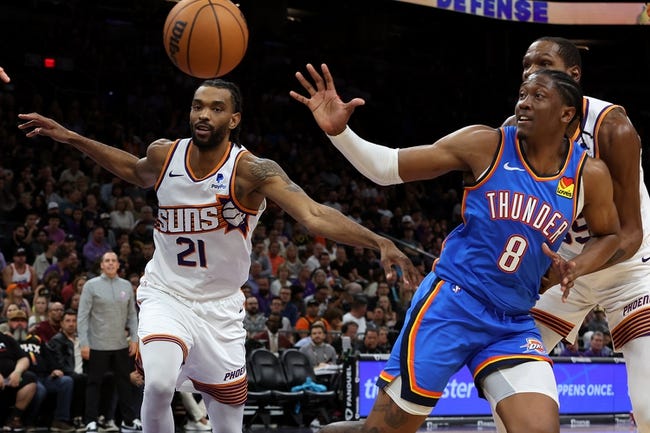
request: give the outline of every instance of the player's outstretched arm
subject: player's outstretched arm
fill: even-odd
[[[71,145],[97,162],[101,166],[127,182],[146,188],[154,185],[162,167],[167,149],[171,143],[167,140],[158,140],[150,145],[145,158],[141,158],[119,149],[88,138],[66,128],[54,120],[36,113],[18,114],[19,118],[25,122],[17,127],[24,131],[27,137],[44,136],[58,142]]]
[[[417,286],[421,276],[406,255],[397,248],[393,242],[380,236],[350,219],[338,211],[330,207],[317,203],[306,194],[303,189],[292,181],[278,164],[271,160],[258,158],[251,155],[241,159],[238,168],[238,175],[244,178],[254,192],[273,201],[311,232],[340,243],[353,246],[359,246],[379,251],[381,255],[381,261],[388,280],[396,278],[396,273],[392,266],[399,266],[402,270],[405,283],[413,287]]]
[[[11,81],[9,76],[1,66],[0,69],[0,80],[6,83],[8,83]]]
[[[498,130],[481,125],[475,125],[463,128],[438,140],[432,144],[397,149],[369,142],[356,134],[346,125],[355,108],[365,103],[361,98],[355,98],[345,104],[337,93],[332,76],[326,64],[321,65],[322,75],[309,63],[307,68],[313,84],[300,72],[295,73],[297,78],[308,94],[309,98],[291,90],[290,95],[296,100],[309,108],[319,126],[328,136],[334,145],[360,173],[379,185],[391,185],[418,180],[432,179],[453,170],[472,171],[476,176],[487,168],[492,158],[500,137]]]

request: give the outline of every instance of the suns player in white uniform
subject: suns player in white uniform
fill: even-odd
[[[141,158],[69,131],[53,120],[35,113],[18,115],[26,122],[19,126],[30,137],[41,135],[75,147],[121,178],[142,187],[156,187],[160,206],[155,234],[156,251],[145,271],[137,296],[140,306],[139,329],[141,355],[145,378],[145,387],[142,411],[144,432],[153,433],[173,433],[174,429],[171,402],[175,389],[195,389],[203,395],[214,432],[242,432],[243,410],[247,395],[244,342],[246,334],[242,324],[244,297],[240,288],[247,279],[250,265],[251,234],[269,198],[310,231],[337,242],[380,250],[383,267],[389,278],[394,277],[391,265],[399,265],[405,272],[405,283],[417,284],[419,277],[414,267],[392,242],[373,233],[332,208],[316,203],[273,161],[256,157],[238,143],[241,115],[241,93],[235,84],[221,80],[209,80],[197,88],[192,101],[190,115],[192,138],[175,141],[160,139],[149,145],[146,157]]]
[[[622,106],[585,96],[583,109],[584,115],[582,125],[576,129],[573,138],[585,147],[590,156],[599,158],[607,164],[613,180],[615,201],[621,225],[621,243],[619,252],[606,269],[578,278],[565,301],[557,286],[546,290],[532,311],[547,350],[551,350],[562,338],[574,342],[584,318],[597,304],[605,309],[615,349],[624,355],[628,378],[628,388],[639,433],[650,433],[650,399],[648,395],[650,382],[650,202],[641,167],[641,140]],[[581,75],[581,60],[578,48],[568,39],[553,37],[542,37],[530,45],[523,59],[523,79],[540,68],[563,70],[579,82]],[[558,253],[568,259],[580,253],[584,244],[589,240],[589,233],[583,221],[579,216]]]

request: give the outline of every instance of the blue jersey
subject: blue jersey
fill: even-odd
[[[557,251],[578,212],[577,206],[583,165],[588,155],[576,143],[570,147],[563,165],[557,174],[550,176],[538,176],[527,162],[516,136],[516,127],[502,127],[502,138],[493,163],[476,184],[465,188],[462,206],[463,222],[451,232],[445,241],[439,258],[434,264],[434,271],[443,280],[454,283],[484,303],[506,314],[520,314],[527,313],[539,297],[540,280],[550,265],[550,259],[542,252],[542,244],[546,242],[553,251]]]

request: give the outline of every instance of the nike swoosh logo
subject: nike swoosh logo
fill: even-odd
[[[649,261],[650,259],[650,257],[642,257],[642,259],[641,259],[643,263],[645,263]]]
[[[172,172],[170,172],[169,175],[169,177],[179,177],[184,175],[182,174],[176,174]]]
[[[508,161],[503,166],[504,169],[508,171],[525,171],[525,169],[517,167],[510,166]]]

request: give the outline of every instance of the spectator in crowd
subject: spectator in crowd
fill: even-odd
[[[120,197],[115,200],[115,208],[109,213],[110,217],[110,225],[113,230],[125,230],[129,231],[134,227],[135,219],[132,209],[133,205],[130,199],[126,197]]]
[[[292,280],[292,286],[297,286],[304,297],[309,295],[313,293],[315,289],[315,285],[311,277],[311,270],[309,266],[305,264],[302,267],[296,278]],[[299,291],[296,289],[291,289],[295,292]]]
[[[13,229],[10,237],[6,239],[1,249],[7,259],[14,257],[17,250],[22,248],[26,253],[27,257],[26,258],[27,263],[33,263],[34,257],[29,246],[25,241],[26,235],[26,230],[24,224],[16,224]]]
[[[0,324],[0,332],[13,337],[15,341],[23,341],[29,333],[27,316],[24,311],[20,310],[14,304],[10,304],[9,309],[6,315],[8,322]]]
[[[73,392],[73,379],[65,374],[59,369],[52,366],[49,362],[47,357],[45,344],[38,335],[30,334],[23,341],[19,341],[22,350],[29,355],[30,365],[29,369],[37,376],[37,389],[35,398],[36,412],[38,412],[48,395],[55,395],[56,402],[50,428],[52,431],[71,432],[75,430],[71,423],[70,410],[72,402]],[[43,422],[50,423],[49,414],[39,414],[42,416],[36,418],[44,418]]]
[[[81,274],[74,277],[72,282],[64,286],[61,290],[61,296],[64,303],[68,303],[69,299],[75,294],[81,294],[84,286],[88,279],[87,275]]]
[[[278,272],[279,266],[285,262],[285,258],[281,254],[281,245],[279,241],[275,240],[270,243],[268,249],[268,258],[271,265],[271,276],[274,278],[278,278]],[[288,271],[287,276],[288,278]]]
[[[47,343],[54,335],[60,331],[61,321],[64,310],[63,304],[59,302],[50,302],[48,306],[48,319],[40,322],[33,327],[33,334],[38,336],[43,343]]]
[[[46,355],[51,368],[61,371],[64,375],[73,378],[73,394],[71,410],[71,415],[75,428],[85,430],[85,424],[83,424],[83,420],[85,400],[86,376],[84,372],[84,362],[82,358],[77,333],[77,315],[75,310],[65,310],[61,323],[61,329],[46,345],[47,348]]]
[[[379,330],[375,327],[368,327],[359,346],[359,353],[365,353],[372,354],[389,353],[385,349],[379,346]]]
[[[48,214],[47,218],[48,224],[42,229],[47,233],[48,239],[55,241],[59,245],[63,243],[65,239],[66,233],[61,227],[61,216],[57,213]],[[48,207],[48,210],[52,210],[55,208]],[[56,203],[55,202],[51,202],[50,206]],[[56,208],[58,210],[58,204]]]
[[[298,254],[298,249],[295,244],[289,243],[285,249],[285,265],[289,271],[289,279],[295,279],[302,268],[303,264]]]
[[[73,280],[79,261],[76,253],[63,246],[58,246],[56,253],[56,262],[46,269],[44,273],[44,280],[46,280],[49,273],[53,272],[58,273],[61,285],[66,284]]]
[[[5,349],[0,351],[0,413],[7,417],[6,409],[10,408],[3,430],[8,431],[24,431],[23,415],[34,397],[37,389],[37,378],[35,374],[29,371],[29,357],[21,348],[18,342],[8,335],[0,334],[0,346]]]
[[[93,228],[90,241],[85,244],[83,248],[83,256],[85,268],[89,270],[93,270],[106,252],[112,251],[112,248],[105,237],[105,229],[101,226]]]
[[[98,431],[99,403],[100,389],[104,373],[108,370],[113,371],[119,399],[119,405],[122,416],[122,429],[141,430],[141,424],[134,411],[130,378],[132,361],[128,358],[136,355],[138,341],[137,334],[137,317],[134,292],[129,282],[118,277],[119,262],[115,253],[106,251],[101,258],[100,265],[101,275],[87,281],[82,291],[77,319],[79,342],[83,359],[87,360],[88,370],[84,421],[86,425],[86,431]],[[106,414],[106,423],[112,426],[114,422],[110,414]]]
[[[38,286],[35,292],[35,296],[44,296],[48,299],[48,303],[51,302],[63,302],[62,293],[62,286],[61,279],[60,275],[56,272],[49,272],[45,277],[43,283]]]
[[[306,259],[305,264],[309,270],[310,276],[317,269],[321,266],[320,259],[322,252],[326,251],[324,243],[320,242],[314,242],[311,251],[311,255]]]
[[[248,337],[250,338],[254,335],[264,330],[266,325],[266,316],[260,311],[258,298],[254,296],[249,296],[245,301],[245,308],[246,312],[243,321],[244,328],[247,332]]]
[[[72,184],[76,183],[77,180],[85,176],[82,170],[80,170],[80,161],[78,157],[67,156],[64,161],[66,167],[61,173],[58,180],[61,184],[69,183]]]
[[[331,343],[341,332],[343,321],[342,321],[344,313],[341,309],[334,306],[329,306],[323,314],[322,316],[324,324],[328,322],[329,326],[327,338],[327,342]]]
[[[41,322],[48,320],[48,306],[49,302],[47,297],[42,295],[34,296],[33,302],[32,313],[29,317],[28,322],[28,328],[32,333],[34,327]]]
[[[251,262],[257,262],[261,264],[260,276],[271,277],[272,275],[272,267],[271,262],[265,249],[265,245],[263,240],[256,240],[253,245],[250,257],[251,257]]]
[[[358,294],[354,296],[352,303],[350,311],[346,313],[343,317],[343,322],[345,323],[351,321],[356,322],[358,326],[357,334],[362,337],[366,330],[367,326],[366,316],[367,310],[368,300],[366,296],[362,294]]]
[[[285,262],[278,266],[276,278],[271,282],[270,291],[273,296],[278,296],[282,287],[290,288],[291,284],[291,281],[289,277],[289,270]]]
[[[311,324],[309,332],[311,339],[311,341],[303,346],[299,349],[302,353],[306,354],[314,368],[324,367],[324,366],[336,364],[338,359],[338,356],[333,346],[326,342],[327,330],[325,324],[321,321],[317,321]]]
[[[279,296],[273,296],[271,300],[269,314],[274,313],[279,314],[281,318],[281,322],[280,326],[279,331],[285,336],[293,343],[293,327],[287,317],[283,316],[283,312],[284,306],[282,301]]]
[[[27,263],[27,251],[22,247],[14,250],[13,261],[7,264],[7,265],[2,271],[4,286],[8,287],[11,283],[15,283],[21,287],[24,295],[31,298],[38,282],[37,274],[33,266]]]
[[[564,347],[562,351],[560,352],[559,356],[574,357],[581,357],[585,354],[581,351],[577,342],[564,342]]]
[[[6,316],[8,307],[11,305],[15,305],[29,317],[32,314],[30,302],[23,296],[23,290],[20,284],[12,283],[7,286],[6,293],[5,304],[2,311],[2,316]]]
[[[390,353],[392,346],[392,342],[390,332],[390,328],[386,326],[380,326],[378,329],[378,348],[384,353]]]
[[[292,286],[280,288],[279,293],[279,297],[282,303],[283,308],[282,311],[282,315],[288,319],[292,327],[294,327],[297,321],[300,314],[299,310],[296,306],[292,301]]]
[[[270,290],[271,283],[269,277],[263,276],[258,276],[255,280],[257,287],[257,293],[254,294],[258,301],[258,306],[260,311],[265,315],[267,315],[270,309],[270,304],[273,296]]]
[[[38,227],[37,231],[33,237],[33,239],[29,246],[30,255],[36,258],[40,254],[44,253],[48,248],[48,244],[49,240],[46,233],[44,229]],[[33,261],[31,265],[35,266]],[[39,280],[43,277],[39,276]]]
[[[332,293],[332,289],[326,284],[321,283],[316,286],[316,289],[313,294],[306,296],[304,299],[305,304],[312,300],[318,301],[319,305],[318,315],[322,316],[327,309],[329,304],[329,300]],[[318,274],[322,277],[324,275],[322,270],[316,270],[314,275]],[[321,281],[320,278],[316,278],[315,281]]]
[[[604,345],[604,335],[602,331],[593,331],[590,338],[590,344],[588,349],[584,351],[583,355],[586,357],[608,357],[613,356],[612,350],[608,347]]]
[[[51,265],[55,264],[57,260],[56,255],[57,245],[55,241],[47,239],[47,245],[44,251],[38,255],[36,257],[33,264],[33,267],[39,282],[43,282],[44,273]]]
[[[335,259],[330,263],[330,267],[337,283],[343,286],[352,281],[355,277],[352,265],[348,259],[347,254],[347,248],[342,245],[338,245],[335,254]]]
[[[319,314],[319,310],[320,302],[315,299],[310,299],[306,305],[306,311],[304,315],[298,318],[295,326],[295,330],[298,336],[298,340],[303,339],[309,336],[311,327],[314,323],[319,322],[325,327],[325,332],[327,332],[327,328],[329,325],[324,322]]]
[[[34,249],[34,242],[36,241],[37,235],[40,229],[39,227],[40,217],[38,212],[34,209],[29,209],[26,213],[24,225],[25,229],[25,237],[24,242],[29,245],[32,250],[32,254],[36,255],[36,251]],[[30,204],[31,207],[31,201]]]
[[[281,322],[282,316],[276,312],[271,312],[266,319],[265,329],[252,335],[252,339],[259,343],[263,347],[278,355],[284,350],[292,347],[293,345],[292,341],[286,336],[288,335],[280,331]]]

